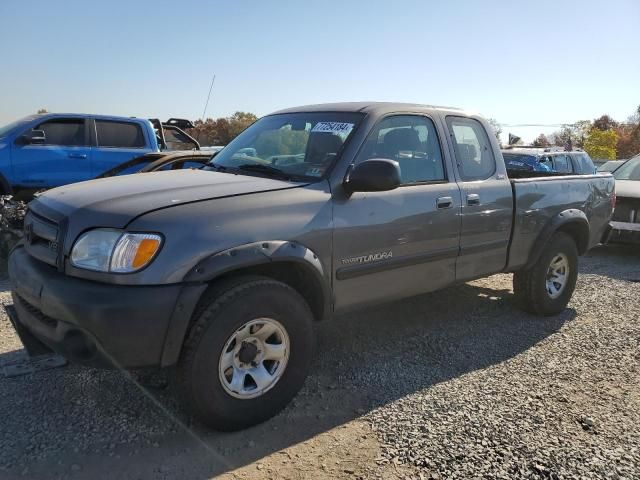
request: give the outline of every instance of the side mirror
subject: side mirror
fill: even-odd
[[[20,137],[21,143],[26,144],[46,144],[46,136],[44,130],[31,130]]]
[[[354,166],[350,173],[348,178],[344,185],[347,190],[351,192],[363,192],[386,191],[396,189],[401,183],[401,172],[398,162],[387,159],[379,159],[375,158],[366,160]]]

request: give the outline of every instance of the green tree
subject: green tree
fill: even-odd
[[[592,128],[585,139],[584,146],[585,151],[594,159],[604,159],[611,160],[616,158],[616,148],[618,140],[618,134],[613,130],[608,130],[604,131],[596,128]]]
[[[42,108],[37,110],[37,114],[42,114],[49,113],[47,109],[46,108]]]

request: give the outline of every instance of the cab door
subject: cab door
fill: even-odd
[[[461,214],[460,253],[456,265],[456,280],[466,280],[498,272],[506,266],[511,230],[513,207],[513,196],[510,182],[507,177],[504,162],[497,163],[494,152],[499,152],[496,141],[491,141],[488,132],[479,120],[468,117],[446,116],[446,123],[449,133],[448,137],[455,159],[457,177],[462,199]]]
[[[91,141],[85,118],[70,118],[54,118],[32,126],[28,130],[42,130],[45,135],[45,142],[41,144],[23,144],[19,142],[15,142],[12,148],[12,165],[17,184],[24,187],[37,188],[45,188],[58,186],[90,179],[91,175]]]
[[[111,169],[142,155],[149,151],[150,140],[146,139],[144,130],[139,122],[95,118],[95,128],[96,144],[93,149],[92,162],[92,173],[94,178],[99,176]],[[120,172],[123,174],[128,172]]]
[[[400,164],[402,185],[394,190],[381,192],[355,192],[346,199],[334,200],[333,275],[336,311],[372,302],[404,297],[437,289],[455,282],[455,264],[459,249],[460,209],[460,193],[446,160],[440,141],[442,134],[428,115],[403,115],[386,116],[372,130],[355,160],[356,164],[369,158],[383,158],[395,160]]]

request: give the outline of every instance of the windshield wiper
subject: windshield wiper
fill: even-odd
[[[260,164],[243,164],[239,166],[238,165],[237,169],[246,171],[262,173],[280,178],[286,180],[291,180],[291,176],[279,169],[268,165]]]

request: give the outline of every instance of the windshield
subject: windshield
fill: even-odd
[[[640,181],[640,156],[636,156],[628,161],[617,169],[613,174],[614,178],[618,180],[633,180]]]
[[[218,153],[205,169],[231,170],[256,174],[260,174],[294,180],[317,180],[324,177],[330,170],[342,151],[344,146],[363,117],[363,114],[347,112],[315,112],[313,113],[301,113],[281,114],[264,117],[249,127]]]
[[[0,138],[4,137],[16,128],[32,119],[34,117],[25,117],[23,118],[8,124],[1,127],[0,128]]]
[[[617,161],[609,161],[602,165],[597,168],[598,173],[599,172],[612,172],[616,170],[623,162]]]

